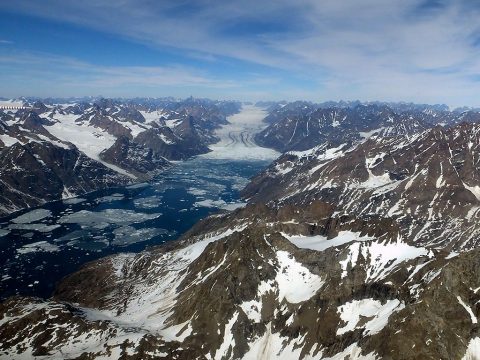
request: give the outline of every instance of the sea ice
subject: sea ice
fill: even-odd
[[[87,200],[83,198],[73,197],[75,198],[70,198],[63,201],[64,204],[67,205],[72,205],[81,203]]]
[[[46,241],[41,241],[37,242],[25,245],[17,249],[17,253],[24,255],[25,254],[36,252],[54,252],[59,251],[59,247],[56,245],[49,243]]]
[[[193,195],[198,196],[206,195],[207,193],[208,192],[204,189],[200,189],[194,188],[192,187],[187,190],[188,193]]]
[[[133,201],[136,208],[145,209],[151,209],[159,207],[162,203],[162,196],[151,196],[153,197],[138,198]]]
[[[221,199],[214,200],[212,199],[206,199],[195,202],[193,205],[195,207],[199,207],[218,208],[230,211],[234,210],[243,207],[247,204],[243,202],[234,202],[228,203]]]
[[[129,245],[135,243],[147,241],[151,240],[153,237],[164,234],[169,234],[168,230],[159,228],[146,228],[136,229],[131,226],[123,226],[112,231],[116,238],[113,240],[112,245],[120,246],[124,246]]]
[[[97,201],[102,203],[105,202],[110,202],[114,201],[123,200],[124,199],[124,195],[119,193],[114,193],[114,194],[97,198]]]
[[[103,229],[113,224],[118,225],[127,225],[135,223],[141,223],[148,220],[158,218],[162,214],[150,214],[140,213],[132,210],[114,209],[107,209],[99,212],[95,212],[84,210],[71,214],[65,215],[57,221],[62,224],[69,223],[79,224],[81,226],[87,228]]]
[[[60,225],[50,225],[34,223],[32,224],[25,224],[22,223],[18,224],[10,224],[7,229],[14,230],[30,230],[37,231],[43,233],[50,232],[62,226]]]
[[[74,231],[54,240],[54,242],[62,242],[75,240],[79,239],[90,238],[92,237],[92,235],[89,231],[83,230],[76,230]]]
[[[51,211],[44,209],[36,209],[31,211],[17,217],[11,220],[13,223],[20,224],[26,224],[38,221],[46,218],[51,216],[52,215]]]
[[[147,183],[136,183],[138,184],[134,184],[126,187],[128,189],[139,189],[144,188],[149,186],[149,184]]]

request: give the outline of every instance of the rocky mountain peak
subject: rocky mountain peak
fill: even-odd
[[[40,115],[48,111],[49,110],[48,108],[43,102],[39,101],[35,101],[32,105],[32,111]]]

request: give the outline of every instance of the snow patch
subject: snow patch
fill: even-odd
[[[292,236],[282,233],[282,235],[299,248],[310,249],[318,251],[323,251],[329,248],[334,247],[340,246],[353,241],[366,241],[373,240],[373,237],[365,236],[360,236],[360,233],[356,232],[348,231],[340,231],[336,237],[329,239],[325,236],[320,235],[312,236]]]
[[[346,360],[344,359],[353,360],[374,360],[378,359],[374,352],[364,355],[361,354],[362,350],[361,347],[359,347],[357,343],[353,343],[345,349],[339,353],[336,354],[331,357],[325,357],[321,359],[326,360]]]
[[[252,300],[251,301],[243,302],[240,306],[249,319],[255,322],[255,323],[259,323],[261,320],[262,301]]]
[[[363,139],[368,139],[373,136],[377,134],[378,134],[386,128],[382,127],[377,129],[376,129],[366,132],[359,132],[360,137],[365,138]]]
[[[480,337],[475,337],[477,338],[473,338],[469,341],[467,349],[465,354],[462,358],[462,360],[479,360],[480,358]]]
[[[350,245],[346,260],[339,261],[343,271],[342,278],[347,276],[348,265],[353,268],[361,255],[367,262],[366,270],[367,274],[366,281],[371,280],[375,280],[390,273],[400,264],[406,261],[419,257],[428,255],[429,251],[422,247],[415,247],[407,244],[398,239],[396,242],[388,243],[371,242],[370,244],[357,242]]]
[[[235,339],[233,335],[232,329],[236,322],[239,314],[238,312],[235,312],[232,317],[225,326],[224,333],[223,338],[224,336],[224,340],[220,347],[216,352],[215,355],[215,359],[224,359],[227,354],[228,354],[229,350],[234,348],[235,346]]]
[[[471,319],[473,325],[478,323],[478,321],[475,315],[470,306],[465,303],[461,298],[460,296],[456,296],[458,301],[464,308],[468,313]]]
[[[10,136],[6,134],[1,134],[0,136],[0,140],[4,143],[6,147],[9,147],[20,141],[18,139]]]
[[[321,358],[321,352],[314,357],[306,353],[302,358],[301,356],[303,348],[303,338],[300,334],[297,338],[292,339],[287,337],[283,337],[278,333],[272,333],[271,323],[268,323],[264,332],[263,335],[253,340],[250,344],[249,351],[243,356],[242,360],[258,360],[269,359],[282,360],[301,359],[309,360],[313,358]]]
[[[337,330],[337,335],[341,335],[359,328],[365,328],[365,335],[372,335],[377,333],[383,329],[387,325],[389,317],[393,313],[401,310],[406,306],[397,299],[391,300],[387,300],[383,305],[380,301],[372,299],[363,299],[361,300],[354,300],[338,307],[338,312],[342,321],[347,324]],[[369,320],[360,326],[357,326],[362,319],[362,318],[366,318]]]
[[[289,253],[285,251],[276,251],[277,259],[279,267],[275,279],[278,285],[278,297],[280,302],[284,299],[288,302],[293,304],[302,302],[309,299],[323,286],[324,282],[321,277],[312,273],[300,263],[296,261],[294,257]]]
[[[480,200],[480,186],[469,186],[464,183],[463,182],[464,187],[468,190],[479,200]]]

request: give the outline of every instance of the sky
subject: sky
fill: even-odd
[[[1,0],[0,9],[0,97],[36,96],[45,97],[93,96],[120,97],[138,97],[188,96],[245,100],[308,100],[317,102],[331,100],[392,101],[409,101],[419,103],[444,103],[451,106],[480,106],[480,0],[275,0],[269,1],[247,0],[237,1],[185,0],[75,0]]]

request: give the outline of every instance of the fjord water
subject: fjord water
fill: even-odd
[[[187,161],[175,164],[152,182],[121,188],[98,191],[76,198],[49,203],[38,208],[25,210],[0,220],[0,299],[17,294],[44,297],[49,297],[58,281],[66,275],[77,270],[84,263],[109,255],[121,252],[139,252],[148,247],[176,239],[199,220],[222,209],[229,210],[242,205],[238,192],[247,184],[249,179],[268,165],[279,154],[271,150],[257,147],[252,136],[264,126],[261,122],[266,113],[253,106],[244,106],[243,110],[229,119],[231,123],[218,131],[220,142],[212,147],[212,152]]]

